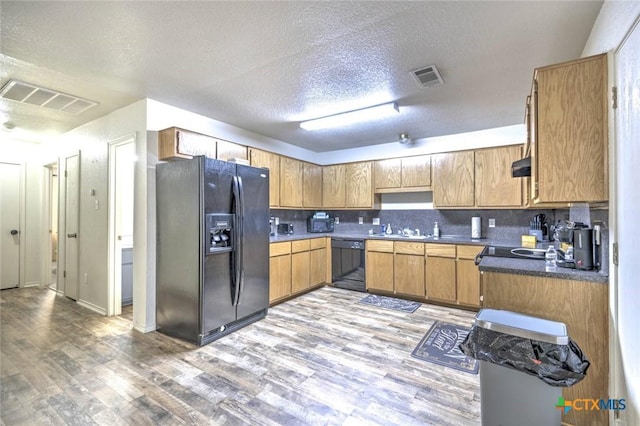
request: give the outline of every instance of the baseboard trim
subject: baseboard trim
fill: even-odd
[[[35,282],[24,283],[21,288],[36,287],[40,287],[40,282],[39,281]]]
[[[105,309],[90,302],[83,300],[79,299],[77,302],[79,305],[91,310],[102,315],[106,315],[106,309]]]
[[[157,324],[153,323],[149,325],[144,326],[146,325],[134,324],[133,326],[134,330],[136,330],[140,332],[145,333],[151,332],[156,330],[156,325]]]

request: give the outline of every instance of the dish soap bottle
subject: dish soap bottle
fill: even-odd
[[[440,235],[440,231],[438,225],[438,221],[434,222],[433,234],[433,238],[438,239]]]
[[[392,234],[392,229],[390,223],[388,223],[386,229],[386,234],[388,235]]]

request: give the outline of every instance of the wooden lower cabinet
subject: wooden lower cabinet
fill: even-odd
[[[329,271],[327,245],[328,238],[321,237],[312,239],[295,240],[290,242],[279,242],[270,244],[270,304],[306,291],[313,287],[327,282],[327,271]]]
[[[425,293],[425,271],[424,243],[412,242],[404,242],[398,241],[394,243],[394,289],[396,294],[420,297],[424,299]]]
[[[269,291],[269,299],[270,303],[289,296],[291,295],[291,289],[292,267],[291,254],[284,254],[286,255],[275,256],[270,258]]]
[[[366,271],[365,276],[367,290],[378,290],[386,292],[394,292],[394,241],[367,240],[366,245]]]
[[[481,277],[478,267],[475,263],[475,257],[483,248],[483,246],[472,246],[458,245],[456,248],[457,252],[456,271],[457,297],[457,304],[475,307],[481,307]]]
[[[426,297],[431,300],[442,301],[449,303],[456,303],[456,246],[451,244],[435,244],[425,243],[426,261],[425,277],[426,287]]]
[[[543,277],[499,273],[494,272],[484,272],[482,276],[483,286],[483,308],[502,309],[560,322],[565,323],[570,337],[577,343],[591,363],[585,378],[577,384],[568,388],[563,388],[563,396],[566,400],[585,399],[608,399],[609,346],[608,341],[608,285],[604,284]],[[607,425],[609,412],[605,410],[596,410],[590,411],[573,409],[564,414],[562,418],[563,424],[574,425]]]

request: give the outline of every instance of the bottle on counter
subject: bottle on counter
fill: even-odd
[[[553,244],[550,244],[545,254],[545,267],[548,268],[556,268],[557,264],[557,253],[555,249]]]
[[[438,221],[434,222],[433,234],[433,238],[439,238],[440,234],[440,231],[438,225]]]
[[[393,233],[393,231],[391,227],[390,223],[388,223],[386,229],[386,234],[389,235]]]

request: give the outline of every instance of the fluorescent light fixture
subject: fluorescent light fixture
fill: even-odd
[[[356,123],[375,120],[389,117],[399,113],[398,105],[394,102],[347,112],[306,121],[300,122],[300,127],[306,130],[315,130],[329,128],[340,127]]]

